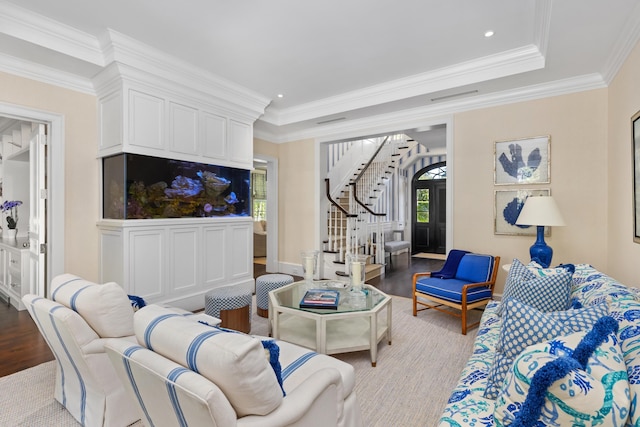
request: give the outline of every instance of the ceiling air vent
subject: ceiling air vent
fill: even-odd
[[[345,117],[341,117],[337,118],[329,119],[323,121],[317,122],[318,125],[323,124],[339,121],[344,120],[347,118]]]

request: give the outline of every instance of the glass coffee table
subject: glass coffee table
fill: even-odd
[[[366,304],[361,306],[350,303],[348,286],[341,282],[323,280],[310,282],[300,281],[269,292],[269,326],[271,334],[274,338],[294,343],[323,354],[334,354],[366,350],[370,351],[372,367],[376,366],[378,344],[384,337],[391,345],[392,306],[390,297],[374,287],[365,284]],[[340,291],[339,306],[335,309],[300,308],[300,302],[308,289],[334,289]]]

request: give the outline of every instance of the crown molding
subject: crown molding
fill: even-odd
[[[151,76],[156,76],[174,85],[179,85],[196,93],[211,95],[224,101],[241,106],[251,112],[254,120],[262,114],[271,100],[258,93],[204,70],[127,36],[113,30],[109,29],[101,40],[107,63],[113,63],[124,64],[132,69],[140,70],[147,73]]]
[[[534,36],[535,43],[543,56],[546,57],[551,21],[552,0],[537,0],[535,3]]]
[[[87,62],[101,66],[106,64],[97,38],[91,35],[8,2],[0,1],[0,31],[5,34]]]
[[[357,109],[364,108],[407,98],[511,75],[543,68],[546,61],[535,45],[530,45],[515,49],[484,57],[401,79],[396,80],[312,102],[295,107],[280,110],[272,109],[267,110],[261,120],[279,126],[290,124]]]
[[[342,122],[320,127],[308,128],[304,130],[276,135],[255,129],[254,133],[255,137],[275,143],[281,143],[313,138],[324,141],[329,141],[387,132],[393,132],[423,126],[427,122],[431,123],[437,118],[468,111],[568,94],[608,87],[600,74],[590,74],[583,76],[493,93],[421,107],[393,112],[388,114],[373,116],[348,122]]]
[[[618,38],[603,68],[602,73],[604,80],[607,85],[611,83],[633,49],[640,40],[640,3],[638,3],[630,15],[628,20],[623,27],[618,36]]]
[[[15,57],[0,53],[0,71],[52,85],[75,91],[92,95],[96,94],[92,83],[89,79],[55,69],[47,66],[16,58]]]
[[[196,91],[200,91],[241,107],[249,112],[254,120],[262,114],[271,100],[231,81],[222,78],[110,29],[99,38],[73,28],[8,2],[0,0],[0,32],[7,35],[82,61],[102,67],[106,67],[112,62],[121,62]],[[6,60],[4,65],[7,71],[37,80],[86,92],[85,82],[73,84],[71,75],[56,70],[50,77],[38,70],[36,65],[32,63],[21,67],[17,63]],[[95,94],[95,89],[88,91]],[[42,66],[42,71],[48,69]]]

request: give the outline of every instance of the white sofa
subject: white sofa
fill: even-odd
[[[117,373],[127,385],[131,398],[137,402],[141,417],[146,425],[165,426],[183,425],[212,426],[299,426],[310,427],[345,426],[362,426],[362,420],[354,388],[355,382],[354,370],[352,366],[329,356],[319,354],[289,343],[247,335],[206,325],[189,322],[179,316],[173,316],[162,307],[150,305],[135,313],[134,328],[138,343],[134,344],[126,339],[110,339],[105,347]]]
[[[132,343],[136,342],[133,325],[134,310],[125,291],[116,283],[97,284],[70,274],[56,276],[51,282],[51,300],[30,294],[25,295],[22,300],[53,353],[57,363],[54,396],[72,415],[83,426],[105,426],[124,427],[140,419],[136,407],[127,394],[104,350],[105,339],[116,338]],[[195,315],[180,309],[171,309],[174,313],[215,324],[220,320],[206,315]]]

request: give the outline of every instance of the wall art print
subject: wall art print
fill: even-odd
[[[546,196],[550,195],[550,189],[519,189],[515,190],[497,190],[495,191],[494,234],[501,235],[536,235],[536,226],[531,226],[517,225],[516,222],[521,210],[526,200],[530,196]],[[550,227],[545,227],[545,236],[550,236]]]
[[[539,136],[530,138],[495,142],[494,175],[496,185],[550,183],[550,136]]]
[[[633,163],[632,167],[633,175],[633,202],[634,234],[633,241],[640,244],[640,110],[631,118],[632,130],[632,159]]]

